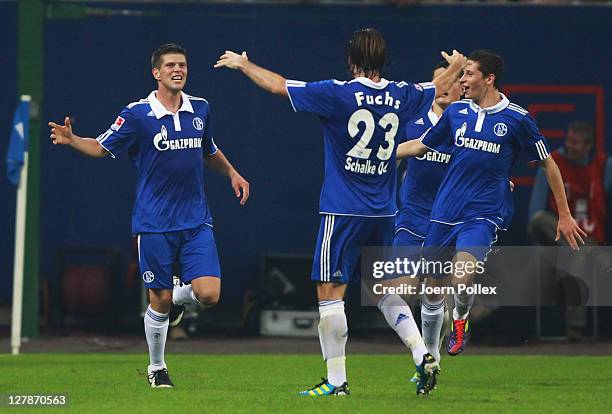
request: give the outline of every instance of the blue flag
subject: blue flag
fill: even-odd
[[[7,179],[16,186],[19,186],[20,175],[24,160],[24,155],[27,150],[27,142],[29,134],[29,122],[30,100],[29,96],[23,96],[15,112],[6,159],[7,167]]]

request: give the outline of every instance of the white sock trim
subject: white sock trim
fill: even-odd
[[[319,307],[320,318],[322,318],[333,315],[340,314],[344,314],[344,301],[336,301],[326,304],[320,304]]]
[[[421,304],[421,312],[430,315],[444,314],[445,304],[445,300],[443,299],[439,301],[433,302],[426,299],[422,297]]]
[[[153,320],[157,322],[163,322],[167,320],[168,318],[169,312],[167,313],[161,313],[154,310],[153,310],[151,306],[149,305],[146,312],[147,316],[148,316]]]

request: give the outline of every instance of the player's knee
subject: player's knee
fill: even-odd
[[[150,302],[152,309],[158,312],[163,313],[168,313],[171,307],[172,303],[172,290],[150,290]]]
[[[442,294],[428,293],[426,293],[421,296],[421,300],[426,303],[429,304],[436,304],[440,303],[444,300],[445,296]]]
[[[317,296],[319,301],[328,300],[343,300],[346,287],[346,285],[344,284],[329,282],[319,282],[317,285]]]
[[[215,306],[218,302],[220,297],[220,291],[216,289],[204,288],[194,289],[194,293],[198,302],[207,308]]]

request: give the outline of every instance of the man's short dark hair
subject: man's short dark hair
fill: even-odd
[[[376,74],[380,75],[387,61],[387,50],[386,43],[380,32],[372,28],[367,28],[355,32],[348,44],[348,51],[349,63],[351,67],[351,72],[358,72],[362,71],[367,78]]]
[[[592,124],[588,122],[582,121],[575,121],[568,124],[568,129],[573,131],[576,133],[581,135],[588,144],[593,144],[594,140],[594,130]]]
[[[151,64],[152,68],[160,68],[162,60],[162,56],[168,54],[181,54],[187,57],[187,53],[185,49],[179,45],[174,43],[168,43],[162,45],[156,49],[153,53],[151,57]]]
[[[451,65],[445,60],[441,60],[443,61],[439,61],[433,68],[432,73],[432,77],[436,70],[443,68],[444,69],[448,68]],[[460,71],[457,77],[457,78],[461,78],[463,74],[463,71]]]
[[[476,50],[469,55],[468,59],[478,63],[479,65],[479,69],[483,74],[484,78],[491,74],[495,75],[494,86],[498,89],[500,88],[504,72],[504,62],[500,56],[487,50]]]
[[[437,69],[444,68],[444,69],[449,67],[449,63],[445,60],[441,60],[443,61],[439,61],[433,68],[433,72],[435,72]]]

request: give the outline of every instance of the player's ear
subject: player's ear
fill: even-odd
[[[495,80],[495,75],[493,74],[489,74],[486,78],[486,82],[489,86],[494,84]]]
[[[154,78],[158,81],[161,80],[160,72],[159,68],[153,68],[152,70],[152,74]]]

